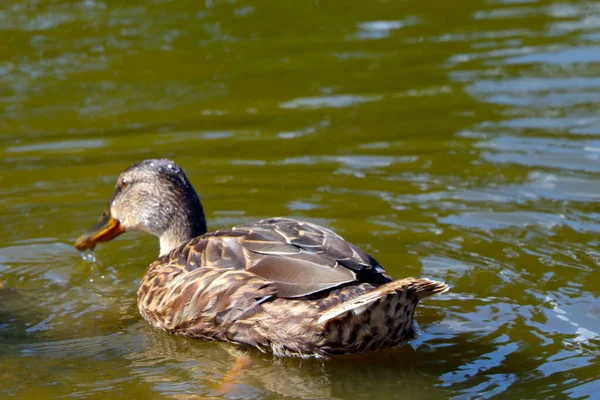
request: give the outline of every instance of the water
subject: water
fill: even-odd
[[[600,6],[595,2],[547,1],[379,2],[161,2],[130,4],[108,1],[16,1],[0,4],[0,25],[4,46],[0,46],[0,235],[0,396],[22,398],[205,398],[209,397],[248,398],[594,398],[599,390],[600,298],[599,280],[600,122]],[[177,338],[151,328],[138,316],[135,293],[142,274],[159,251],[156,238],[130,233],[97,248],[94,258],[83,259],[71,244],[105,209],[117,174],[127,166],[148,157],[172,157],[183,167],[204,201],[210,230],[274,216],[293,216],[324,224],[375,255],[393,277],[424,276],[449,282],[452,291],[423,303],[417,310],[420,337],[398,348],[374,355],[319,361],[282,360],[250,351],[253,365],[225,390],[220,383],[240,350],[236,347]]]

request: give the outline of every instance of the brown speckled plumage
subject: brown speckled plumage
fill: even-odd
[[[93,232],[83,235],[75,244],[79,249],[92,248],[98,241],[108,240],[126,229],[145,230],[161,238],[161,256],[151,264],[139,287],[138,302],[140,313],[154,326],[172,333],[207,340],[217,340],[249,345],[281,356],[322,357],[340,354],[358,353],[395,345],[413,336],[413,314],[419,300],[447,290],[447,284],[426,279],[392,280],[374,258],[328,229],[311,223],[282,218],[272,218],[252,224],[207,233],[200,201],[181,169],[170,160],[146,160],[127,169],[120,177],[105,218],[111,226],[102,230],[95,226]],[[138,215],[143,215],[144,221],[135,215],[124,215],[123,209],[136,210]],[[147,209],[153,205],[161,204],[157,212]],[[197,222],[183,221],[193,217]],[[160,227],[160,231],[153,230],[152,226]]]

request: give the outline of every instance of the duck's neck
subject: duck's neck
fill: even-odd
[[[185,207],[179,210],[174,215],[169,226],[159,237],[160,243],[160,256],[167,254],[177,247],[189,241],[194,238],[202,235],[207,232],[207,228],[202,205],[196,195],[195,198],[189,200]]]

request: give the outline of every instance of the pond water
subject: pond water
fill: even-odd
[[[503,0],[447,2],[394,1],[151,1],[13,1],[0,3],[0,222],[0,397],[26,398],[332,398],[595,398],[600,390],[600,113],[600,2]],[[422,303],[417,310],[419,337],[392,350],[364,356],[319,360],[279,359],[250,351],[253,364],[224,390],[219,383],[233,366],[237,347],[178,338],[152,328],[138,315],[135,292],[147,265],[159,254],[156,238],[131,232],[97,248],[95,263],[81,258],[72,243],[105,209],[117,174],[128,165],[150,157],[171,157],[182,166],[201,195],[211,230],[274,216],[291,216],[324,224],[373,254],[393,277],[424,276],[448,282],[452,290]]]

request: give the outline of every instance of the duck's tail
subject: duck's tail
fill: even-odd
[[[361,352],[394,345],[414,336],[413,321],[414,310],[419,300],[447,291],[450,287],[445,283],[424,278],[408,278],[390,282],[380,286],[373,290],[337,305],[327,310],[319,317],[318,322],[326,327],[327,335],[326,342],[330,343],[329,348],[330,354],[336,354],[336,348],[348,350],[352,347],[352,352]]]

